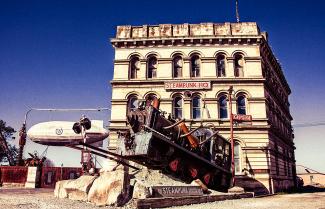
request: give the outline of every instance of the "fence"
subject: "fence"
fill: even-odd
[[[41,170],[41,176],[38,182],[39,182],[40,187],[45,188],[54,188],[57,181],[71,179],[75,179],[82,175],[82,170],[81,168],[71,167],[42,167]],[[24,185],[27,179],[28,167],[18,166],[0,166],[0,186],[4,184],[19,184]]]
[[[12,183],[23,184],[26,182],[27,176],[28,167],[18,166],[0,166],[0,184],[2,185],[5,183]]]

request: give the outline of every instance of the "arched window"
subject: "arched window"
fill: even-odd
[[[156,100],[157,96],[154,94],[150,94],[146,96],[146,106],[148,106],[152,105],[152,104],[155,98]]]
[[[241,149],[240,144],[236,141],[235,140],[234,147],[234,159],[235,173],[237,174],[241,173]]]
[[[137,96],[133,95],[134,96],[130,96],[128,100],[128,109],[127,107],[128,112],[129,112],[133,111],[137,109],[139,104],[138,105],[138,100]]]
[[[157,76],[157,64],[158,66],[157,58],[154,56],[152,56],[148,58],[147,74],[147,78],[156,78]]]
[[[238,97],[237,100],[237,113],[240,114],[246,115],[246,100],[245,96],[242,95]]]
[[[183,61],[182,57],[179,55],[178,55],[174,57],[173,60],[173,77],[175,78],[182,77]]]
[[[173,117],[176,118],[181,119],[182,117],[183,101],[182,97],[178,96],[176,96],[173,100]]]
[[[200,77],[200,63],[201,65],[200,57],[197,55],[193,55],[191,58],[191,77]]]
[[[141,65],[139,57],[132,57],[130,61],[129,68],[129,78],[132,79],[136,79],[137,77],[137,72],[140,68],[140,64]]]
[[[220,119],[223,119],[228,118],[227,102],[227,97],[224,95],[220,97],[218,103],[219,101],[219,115]]]
[[[192,99],[192,118],[195,119],[200,119],[201,117],[201,101],[200,97],[196,96],[195,95]]]
[[[235,77],[243,77],[244,75],[244,59],[242,55],[240,54],[236,54],[234,58],[235,63],[234,64],[234,73]]]
[[[226,76],[225,71],[226,60],[225,56],[221,54],[222,55],[218,55],[217,58],[217,76],[220,77],[224,77]]]

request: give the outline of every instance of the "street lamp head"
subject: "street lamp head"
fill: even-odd
[[[80,123],[79,122],[75,122],[77,123],[74,123],[72,130],[73,128],[73,130],[76,134],[80,134],[82,130],[81,127]]]

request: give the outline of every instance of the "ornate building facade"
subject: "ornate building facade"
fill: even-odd
[[[256,23],[252,22],[235,23],[169,24],[135,26],[118,26],[115,38],[110,40],[115,49],[114,70],[112,84],[111,118],[109,127],[111,136],[109,148],[116,148],[117,132],[126,128],[126,113],[136,107],[140,101],[149,101],[154,97],[160,98],[161,102],[160,108],[168,114],[175,118],[185,118],[189,126],[196,127],[203,123],[213,123],[225,138],[230,139],[230,117],[228,88],[233,85],[232,100],[232,112],[236,114],[252,115],[252,123],[239,123],[234,125],[236,184],[250,190],[262,193],[272,193],[289,189],[293,187],[295,182],[295,166],[294,147],[288,98],[291,92],[290,88],[283,74],[282,70],[269,45],[266,31],[262,33]]]

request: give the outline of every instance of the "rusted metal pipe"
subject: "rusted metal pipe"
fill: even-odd
[[[191,148],[195,148],[194,149],[198,147],[199,143],[198,142],[199,140],[194,136],[190,134],[186,136],[190,144]],[[178,125],[182,131],[185,135],[189,133],[190,133],[190,132],[187,127],[185,123],[183,122]]]
[[[157,109],[159,109],[160,105],[160,99],[155,98],[153,101],[153,102],[152,106]]]
[[[181,119],[181,120],[169,126],[163,127],[163,129],[169,129],[174,127],[185,121],[185,119]]]
[[[201,124],[200,126],[194,129],[187,133],[180,136],[180,138],[187,137],[189,135],[190,135],[199,129],[203,127],[202,126]]]

